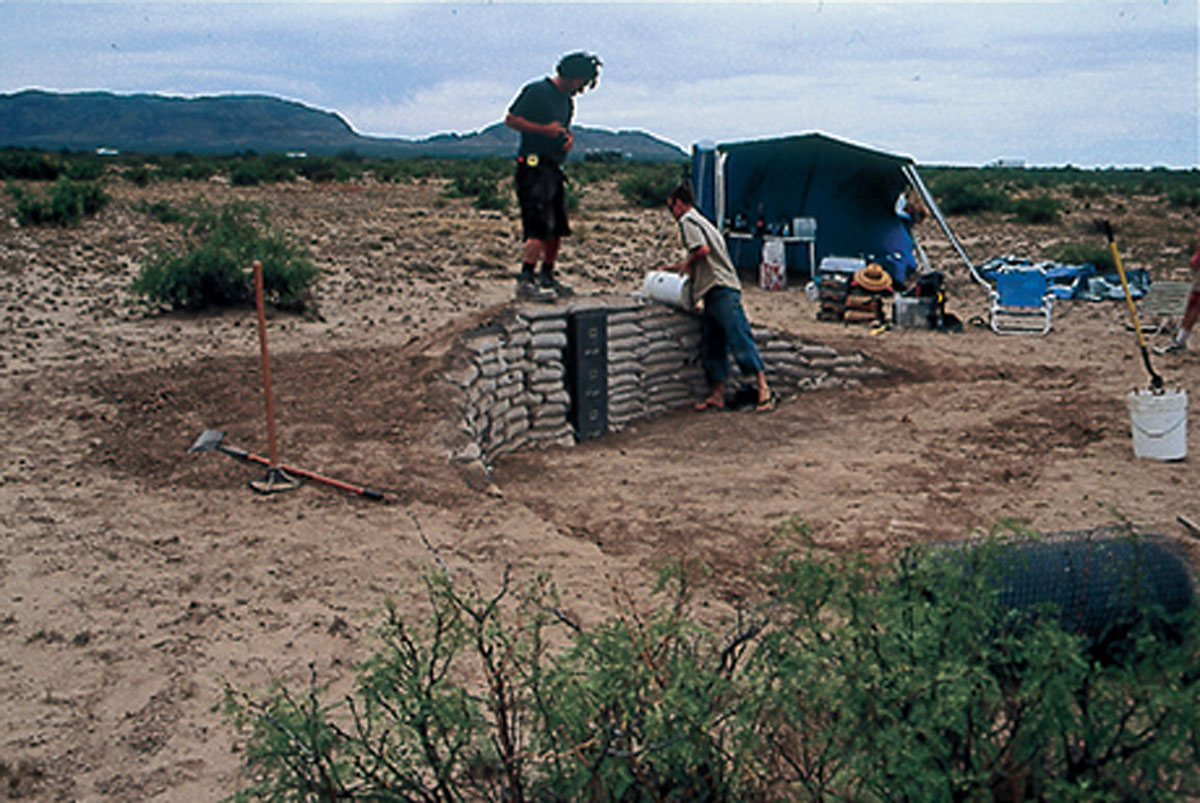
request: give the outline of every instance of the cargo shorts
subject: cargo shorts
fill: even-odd
[[[515,178],[516,191],[520,207],[524,240],[550,240],[570,235],[565,189],[565,179],[560,166],[548,160],[538,160],[532,156],[519,158]]]

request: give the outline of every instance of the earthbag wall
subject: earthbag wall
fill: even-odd
[[[699,356],[700,326],[698,315],[657,303],[636,298],[602,300],[592,299],[566,304],[507,307],[494,322],[464,335],[452,356],[452,366],[445,376],[461,419],[448,456],[455,462],[490,464],[496,457],[522,448],[573,445],[579,438],[619,431],[638,419],[686,407],[707,391]],[[842,387],[886,375],[886,369],[858,353],[841,354],[827,346],[803,342],[784,332],[756,326],[752,329],[772,387],[783,399],[802,391]],[[593,319],[599,313],[604,321],[605,420],[599,431],[590,426],[582,433],[573,425],[568,353],[570,324],[583,315]]]

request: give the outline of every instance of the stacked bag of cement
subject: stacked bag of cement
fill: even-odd
[[[608,321],[608,424],[617,431],[634,419],[685,405],[704,389],[703,374],[698,362],[700,332],[698,319],[661,305],[652,304],[610,312]]]
[[[884,307],[885,299],[890,298],[893,292],[891,276],[878,263],[872,263],[854,274],[847,289],[843,316],[843,320],[848,323],[860,323],[881,324],[886,321]]]

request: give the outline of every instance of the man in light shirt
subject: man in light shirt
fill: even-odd
[[[687,257],[682,261],[662,268],[686,275],[690,278],[693,306],[703,304],[701,345],[704,370],[710,389],[708,395],[694,406],[696,410],[722,409],[725,405],[726,388],[730,371],[729,360],[730,354],[745,377],[754,376],[757,395],[756,409],[762,413],[774,409],[775,399],[766,380],[764,364],[755,344],[741,301],[741,285],[721,233],[697,210],[690,185],[681,184],[672,191],[668,199],[668,207],[678,223]]]

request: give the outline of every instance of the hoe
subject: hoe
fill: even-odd
[[[210,429],[203,432],[188,450],[188,454],[209,451],[218,451],[245,462],[251,462],[272,467],[271,461],[266,457],[223,444],[224,431]],[[382,493],[376,490],[344,482],[293,466],[279,464],[273,467],[279,469],[285,474],[308,479],[330,485],[372,499],[382,499]]]
[[[241,460],[266,465],[269,470],[263,480],[250,482],[250,487],[259,493],[268,494],[297,488],[300,484],[296,477],[303,477],[334,486],[373,499],[381,499],[383,495],[379,491],[339,481],[300,468],[279,464],[276,436],[263,298],[263,278],[261,261],[255,261],[252,265],[257,316],[257,326],[259,335],[269,449],[269,458],[221,444],[225,433],[219,430],[205,430],[187,452],[219,451]]]

